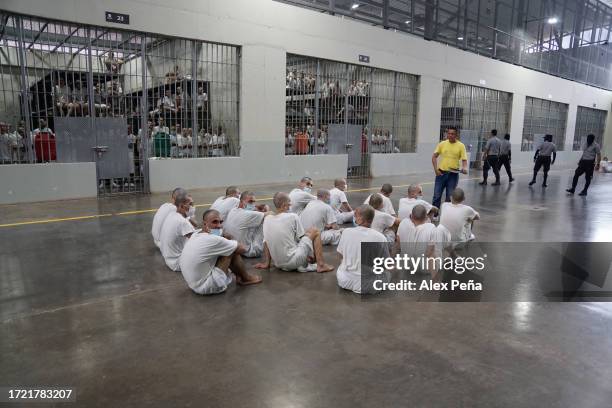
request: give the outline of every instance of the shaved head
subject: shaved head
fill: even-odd
[[[343,178],[339,178],[334,180],[334,187],[338,188],[342,190],[345,187],[346,187],[346,180]],[[343,188],[339,188],[342,187],[344,187]]]
[[[324,201],[331,196],[329,190],[325,189],[319,189],[317,192],[317,198],[320,200]]]
[[[228,186],[226,190],[226,197],[232,196],[236,196],[239,192],[239,189],[235,186]]]
[[[276,208],[276,209],[280,209],[289,202],[290,202],[290,199],[288,194],[283,192],[278,192],[274,194],[273,198],[273,202]]]
[[[456,188],[453,192],[451,196],[452,202],[455,203],[459,203],[463,202],[465,198],[465,194],[463,189],[459,188]]]
[[[383,204],[383,199],[381,195],[377,193],[370,195],[369,203],[370,206],[377,210],[381,208]]]
[[[426,220],[427,216],[427,211],[425,207],[425,206],[419,204],[419,205],[414,206],[412,210],[411,217],[413,221],[422,222]]]
[[[171,196],[173,201],[174,200],[175,200],[178,195],[181,194],[185,194],[187,193],[186,190],[180,187],[178,187],[173,190]]]
[[[203,222],[206,223],[209,218],[213,216],[219,216],[220,218],[220,214],[217,210],[211,209],[207,209],[203,214]]]
[[[381,190],[382,193],[387,196],[391,195],[393,188],[391,184],[386,183],[382,185]]]
[[[422,191],[422,189],[420,185],[418,184],[411,184],[408,188],[407,193],[408,191],[408,196],[411,198],[416,198]]]
[[[372,222],[373,220],[375,215],[375,211],[373,207],[367,204],[363,204],[355,209],[355,216],[361,220],[361,224],[366,224],[369,226]]]

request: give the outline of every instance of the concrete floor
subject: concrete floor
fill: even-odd
[[[76,216],[97,216],[87,219],[0,227],[0,385],[59,385],[75,387],[78,407],[184,406],[227,407],[353,407],[357,406],[410,407],[612,407],[612,303],[473,303],[363,302],[360,297],[337,288],[335,274],[298,274],[273,270],[263,272],[264,284],[246,288],[231,287],[224,295],[200,298],[187,288],[180,275],[168,271],[149,234],[153,212],[119,213],[154,208],[167,198],[161,195],[6,206],[0,208],[0,225]],[[480,241],[612,241],[612,175],[597,175],[588,198],[565,196],[570,170],[551,171],[548,189],[527,187],[529,176],[519,175],[514,185],[481,188],[474,179],[465,179],[459,184],[466,190],[468,203],[477,208],[483,219],[474,229]],[[354,206],[385,180],[401,186],[417,180],[432,181],[430,174],[350,183],[349,199]],[[219,191],[193,191],[196,204],[207,204],[219,195]],[[292,185],[254,187],[260,197],[269,197],[276,190],[289,190]],[[395,205],[406,189],[397,187],[392,197]],[[326,248],[329,261],[339,264],[332,248]],[[431,199],[432,183],[423,185],[426,199]]]

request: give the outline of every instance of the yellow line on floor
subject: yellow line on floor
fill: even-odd
[[[155,212],[158,209],[146,209],[142,210],[125,211],[114,213],[102,214],[79,216],[75,217],[57,218],[16,222],[14,223],[0,224],[0,228],[42,224],[91,219],[114,216],[136,215]],[[351,189],[347,190],[347,192],[361,192],[378,190],[380,187],[371,187],[373,188]],[[212,205],[212,203],[196,204],[195,207],[208,207]],[[273,197],[262,197],[257,200],[265,201],[272,200]],[[473,177],[471,178],[464,178],[462,181],[477,180],[481,177]],[[403,185],[395,185],[392,187],[396,188],[409,187],[408,183]],[[417,183],[423,185],[431,185],[435,183],[433,182],[423,182]],[[517,176],[520,175],[530,174],[532,173],[518,173]]]
[[[96,215],[92,215],[72,217],[61,218],[57,218],[42,220],[37,220],[20,222],[14,223],[4,224],[0,224],[0,227],[8,227],[28,225],[37,224],[41,224],[59,222],[79,220],[92,219],[96,218],[109,217],[114,214],[98,214]]]

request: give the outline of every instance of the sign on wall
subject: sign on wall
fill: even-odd
[[[105,15],[106,21],[109,22],[121,24],[129,24],[129,16],[128,14],[124,14],[107,11],[106,10]]]
[[[366,55],[359,55],[359,62],[362,63],[370,63],[370,57]]]

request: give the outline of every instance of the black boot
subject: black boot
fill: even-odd
[[[573,195],[575,192],[576,191],[572,188],[568,189],[566,189],[566,193],[567,192]]]
[[[547,179],[548,175],[546,172],[544,175],[542,187],[547,187]]]
[[[533,179],[532,180],[529,184],[529,186],[531,186],[537,182],[535,181],[537,180]]]
[[[479,181],[479,185],[487,185],[487,181],[485,180],[484,180],[480,182]]]
[[[580,196],[587,196],[587,190],[584,190],[580,192],[579,195]]]

